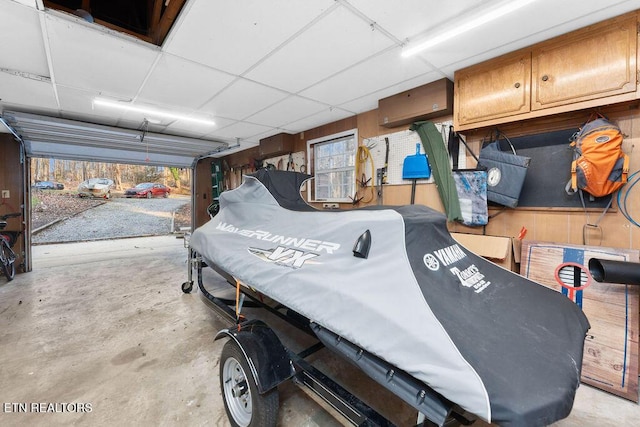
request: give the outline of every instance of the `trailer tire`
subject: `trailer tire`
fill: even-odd
[[[221,353],[219,368],[220,387],[226,413],[231,425],[235,427],[275,427],[277,422],[279,402],[278,389],[274,388],[262,394],[258,392],[257,384],[243,352],[234,340],[229,340],[225,344]]]

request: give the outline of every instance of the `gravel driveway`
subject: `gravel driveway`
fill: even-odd
[[[59,222],[31,236],[33,244],[40,244],[70,242],[130,237],[168,234],[172,233],[173,213],[179,208],[190,202],[190,198],[186,196],[172,196],[168,198],[140,199],[114,198],[101,205]]]

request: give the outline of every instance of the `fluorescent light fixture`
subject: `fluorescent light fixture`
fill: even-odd
[[[133,105],[132,103],[111,100],[100,98],[95,98],[92,104],[100,106],[135,112],[149,116],[147,118],[150,123],[155,123],[154,118],[161,118],[187,121],[199,124],[214,126],[215,122],[209,119],[199,118],[183,114],[159,110],[149,107]]]
[[[462,34],[472,30],[487,23],[495,20],[503,16],[513,12],[531,3],[536,0],[517,0],[505,2],[502,6],[498,7],[457,26],[434,37],[428,39],[411,47],[404,50],[401,55],[404,57],[408,57]]]

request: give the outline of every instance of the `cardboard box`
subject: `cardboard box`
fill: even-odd
[[[459,233],[451,233],[452,237],[460,244],[472,252],[487,259],[492,262],[514,272],[518,272],[518,267],[514,253],[514,246],[511,237],[506,237]]]

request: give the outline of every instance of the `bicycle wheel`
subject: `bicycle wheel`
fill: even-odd
[[[15,276],[15,254],[2,238],[2,242],[0,246],[0,250],[2,251],[1,257],[2,261],[2,269],[7,281],[11,281]]]

